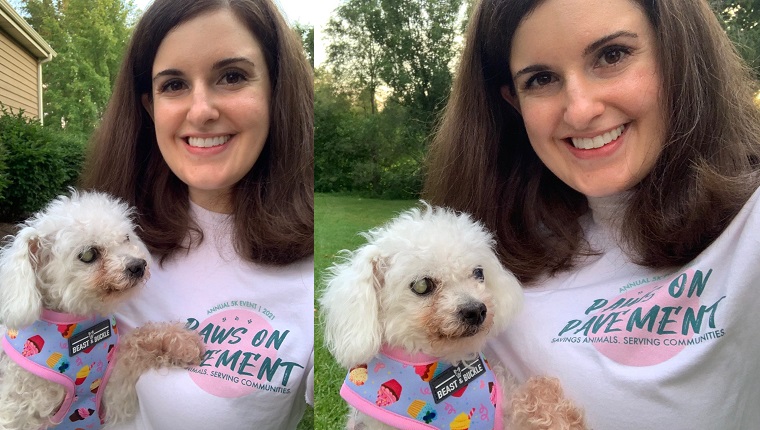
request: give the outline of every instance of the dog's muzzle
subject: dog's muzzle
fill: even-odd
[[[487,309],[486,305],[480,302],[470,302],[459,308],[459,316],[463,324],[467,327],[463,335],[466,336],[470,336],[476,334],[486,318],[487,314]]]
[[[142,259],[133,259],[127,264],[126,269],[126,273],[130,278],[139,279],[143,277],[145,273],[145,271],[147,264],[146,260]]]

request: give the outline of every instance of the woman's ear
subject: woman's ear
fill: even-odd
[[[521,113],[518,99],[509,85],[504,85],[500,87],[500,91],[502,98],[510,104],[519,113]]]
[[[146,94],[142,94],[141,99],[142,104],[145,109],[148,113],[151,118],[151,119],[155,121],[153,113],[153,106],[152,99],[149,94],[145,93]]]

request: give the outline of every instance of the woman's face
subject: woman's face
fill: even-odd
[[[546,0],[524,19],[518,27],[513,40],[510,66],[516,93],[514,97],[505,85],[501,94],[521,112],[532,147],[545,165],[566,184],[587,196],[602,197],[628,190],[650,172],[663,147],[664,133],[664,110],[660,103],[661,79],[656,57],[654,31],[642,10],[631,0]]]
[[[191,201],[207,209],[218,212],[230,212],[230,190],[252,167],[261,153],[269,131],[269,111],[271,92],[270,78],[260,43],[248,29],[226,8],[209,13],[203,14],[172,29],[161,42],[154,61],[152,72],[152,100],[143,95],[143,102],[154,120],[158,145],[164,159],[170,168],[188,187]]]

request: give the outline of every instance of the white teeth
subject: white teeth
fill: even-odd
[[[583,149],[594,149],[599,148],[617,139],[622,133],[626,126],[622,125],[614,130],[592,138],[571,138],[572,143],[576,148]]]
[[[190,146],[197,147],[207,148],[221,145],[227,142],[232,136],[227,135],[225,136],[220,136],[212,138],[202,138],[190,137],[186,140]]]

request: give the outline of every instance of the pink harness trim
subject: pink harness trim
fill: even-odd
[[[76,387],[74,382],[64,374],[27,359],[12,346],[8,341],[6,336],[2,336],[2,347],[7,355],[17,364],[24,369],[37,376],[43,379],[51,381],[64,387],[65,391],[65,396],[63,401],[57,412],[50,419],[53,424],[57,425],[63,422],[69,412],[72,405],[76,399],[75,395]],[[44,309],[39,320],[55,324],[76,324],[89,318],[66,313],[62,313]],[[109,379],[113,366],[109,363],[103,376],[101,384],[104,387]],[[103,393],[105,389],[99,389],[96,395],[96,405],[99,413]],[[118,349],[118,337],[114,349],[115,353]]]
[[[38,364],[27,360],[10,345],[4,335],[2,341],[3,348],[8,356],[18,365],[33,374],[41,378],[57,383],[65,388],[65,397],[58,411],[51,419],[53,424],[60,424],[64,419],[74,400],[75,388],[74,382],[70,379],[62,374]]]

